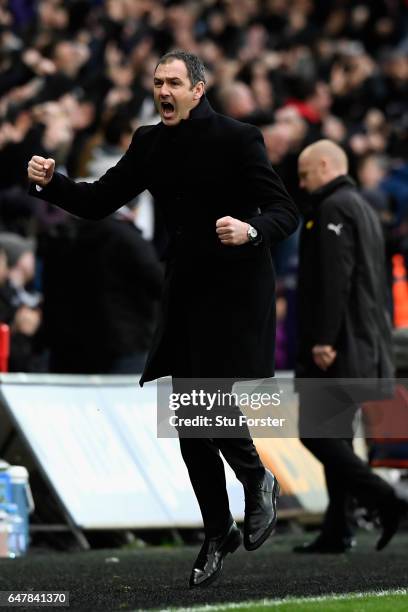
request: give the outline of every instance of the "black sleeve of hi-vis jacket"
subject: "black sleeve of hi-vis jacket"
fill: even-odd
[[[146,176],[143,160],[143,145],[140,128],[135,132],[128,150],[115,166],[111,168],[98,180],[94,182],[76,182],[56,171],[49,184],[40,191],[38,191],[35,184],[31,183],[29,191],[31,195],[52,203],[81,218],[97,220],[110,214],[131,200],[146,188]]]
[[[343,210],[340,202],[327,202],[321,208],[319,219],[319,268],[316,272],[319,280],[319,286],[317,326],[316,344],[336,346],[337,341],[346,308],[349,300],[356,253],[354,219]]]

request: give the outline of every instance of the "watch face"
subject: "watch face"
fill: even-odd
[[[251,226],[248,231],[248,235],[250,239],[254,239],[256,238],[258,234],[257,230],[253,227]]]

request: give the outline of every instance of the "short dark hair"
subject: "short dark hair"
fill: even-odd
[[[179,60],[183,61],[186,67],[188,76],[192,86],[196,85],[200,81],[206,83],[204,64],[199,57],[194,54],[181,50],[174,50],[167,53],[160,58],[156,66],[156,70],[160,64],[164,64],[175,60]]]

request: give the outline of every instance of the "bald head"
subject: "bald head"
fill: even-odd
[[[348,162],[347,157],[343,149],[333,142],[329,140],[320,140],[305,148],[299,156],[298,165],[299,181],[300,187],[311,193],[330,182],[339,176],[348,174]]]

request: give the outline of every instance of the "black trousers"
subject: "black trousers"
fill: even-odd
[[[181,451],[202,515],[206,537],[214,537],[224,532],[232,521],[231,516],[225,478],[224,465],[221,454],[233,470],[237,478],[247,490],[254,488],[264,479],[265,469],[260,459],[246,424],[239,428],[239,437],[184,437],[183,433],[179,430],[179,441]],[[173,393],[187,393],[193,388],[197,389],[197,381],[173,378]],[[225,392],[230,392],[232,388],[232,382],[220,381],[200,381],[199,385],[207,391],[218,389]],[[211,413],[213,417],[223,408],[215,406]],[[183,415],[189,415],[189,406],[183,409]],[[241,414],[239,408],[235,406],[234,411],[236,415]]]
[[[184,437],[179,430],[180,449],[201,511],[206,537],[214,537],[224,532],[232,520],[227,492],[224,465],[221,453],[245,489],[255,488],[264,479],[265,471],[246,424],[239,428],[239,437],[212,437],[211,434],[201,437]],[[180,283],[174,283],[178,298],[178,310],[171,312],[172,323],[169,344],[172,348],[173,371],[172,375],[173,393],[188,392],[199,387],[208,392],[220,391],[231,392],[234,380],[221,380],[211,379],[197,380],[192,369],[192,363],[198,361],[197,355],[200,351],[200,347],[195,345],[186,332],[186,322],[190,319],[189,298],[189,288],[185,286],[184,280]],[[223,410],[221,406],[215,406],[212,412],[212,417]],[[188,405],[183,412],[187,417],[190,412]],[[185,307],[180,299],[185,293]],[[241,414],[239,408],[235,406],[235,414]]]
[[[302,444],[324,465],[325,476],[329,500],[322,527],[322,536],[325,540],[335,543],[351,537],[352,533],[349,517],[350,503],[353,497],[366,509],[382,511],[396,497],[393,488],[370,469],[369,465],[353,452],[353,421],[358,407],[350,401],[346,394],[332,389],[325,390],[321,388],[316,392],[300,391],[299,414],[299,427]]]

